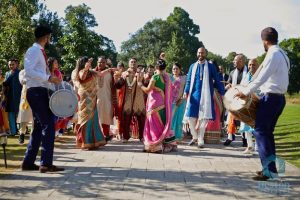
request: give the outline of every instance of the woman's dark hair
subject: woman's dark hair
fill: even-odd
[[[83,69],[85,66],[85,65],[88,61],[88,57],[84,56],[85,57],[81,57],[77,60],[76,64],[76,68],[77,76],[78,78],[79,72],[79,71]]]
[[[48,63],[48,67],[50,72],[54,71],[53,70],[53,62],[54,64],[55,60],[57,60],[57,59],[53,57],[49,57],[47,61]]]
[[[174,62],[173,65],[174,66],[178,67],[180,70],[182,69],[182,65],[177,62]]]
[[[166,62],[162,59],[158,59],[156,63],[156,67],[160,70],[164,70],[166,67]]]

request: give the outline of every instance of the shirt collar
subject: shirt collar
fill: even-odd
[[[274,50],[279,48],[279,46],[277,45],[273,45],[269,47],[268,51],[274,51]]]
[[[45,49],[40,45],[41,44],[35,43],[32,45],[41,49]]]

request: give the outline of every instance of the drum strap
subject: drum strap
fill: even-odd
[[[251,82],[255,79],[256,79],[258,75],[262,69],[263,68],[263,64],[261,64],[253,76],[251,81],[249,82]],[[288,70],[290,68],[288,60],[287,61],[285,54],[281,51],[283,50],[279,50],[279,51],[282,55],[287,65]]]

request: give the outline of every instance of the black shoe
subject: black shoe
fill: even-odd
[[[266,181],[270,178],[269,177],[262,174],[260,175],[259,175],[252,177],[253,180],[258,181]]]
[[[232,140],[228,139],[224,142],[224,146],[229,146],[231,144]]]
[[[247,139],[243,138],[242,139],[243,145],[241,146],[246,147],[247,147]]]
[[[111,141],[113,139],[113,135],[110,135],[105,138],[106,142]]]
[[[22,171],[35,171],[39,170],[39,166],[35,164],[29,165],[22,163],[21,168]]]
[[[196,140],[192,139],[188,144],[188,146],[191,146],[195,144],[196,142]]]
[[[48,167],[46,166],[40,166],[39,169],[40,173],[53,172],[65,171],[64,170],[64,168],[61,168],[53,165]]]
[[[25,136],[24,134],[20,134],[19,137],[19,144],[24,144],[24,140]]]

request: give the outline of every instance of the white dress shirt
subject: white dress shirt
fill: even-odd
[[[47,66],[45,58],[42,51],[43,47],[37,43],[34,43],[33,46],[28,49],[25,55],[24,63],[25,75],[26,84],[27,88],[35,87],[39,87],[52,88],[51,84],[48,81],[50,75],[47,71],[48,66]]]
[[[266,56],[262,64],[263,66],[256,79],[248,85],[243,92],[245,95],[249,95],[249,94],[254,92],[260,87],[261,92],[265,94],[267,93],[271,93],[284,94],[287,90],[289,82],[289,78],[288,73],[289,73],[290,63],[289,59],[283,50],[277,45],[274,45],[269,48]]]

